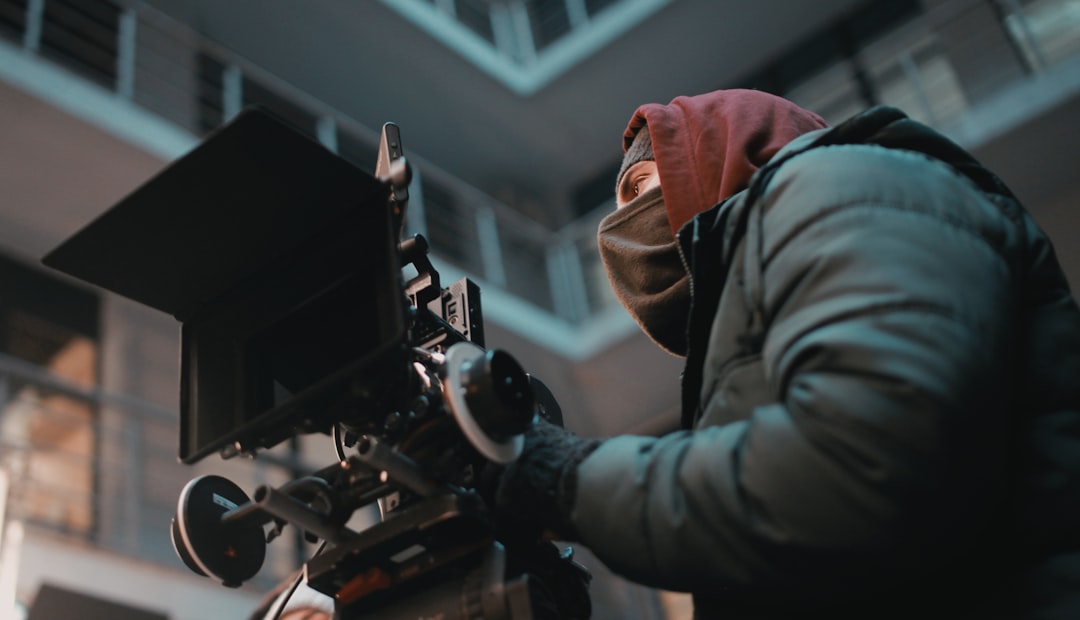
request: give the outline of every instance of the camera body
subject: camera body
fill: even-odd
[[[332,439],[335,459],[324,468],[276,488],[261,486],[250,495],[227,479],[209,474],[192,480],[182,491],[170,532],[177,552],[188,568],[235,588],[261,568],[267,545],[289,524],[324,546],[301,569],[304,581],[335,600],[337,618],[397,617],[530,618],[544,604],[560,617],[589,617],[588,572],[548,541],[505,546],[497,534],[482,488],[521,453],[525,430],[540,415],[561,426],[561,413],[549,390],[505,352],[485,349],[479,287],[466,277],[443,288],[423,237],[401,238],[411,176],[396,124],[385,124],[374,177],[365,173],[262,109],[250,107],[46,256],[47,265],[175,316],[181,324],[180,460],[190,465],[212,454],[252,456],[299,434],[322,433]],[[356,510],[377,503],[382,521],[359,532],[346,525]],[[538,591],[551,599],[538,606]]]

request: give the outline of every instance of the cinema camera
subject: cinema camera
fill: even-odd
[[[183,489],[170,533],[179,556],[190,569],[234,588],[258,574],[269,543],[290,523],[321,548],[297,573],[309,586],[333,598],[336,618],[589,618],[588,571],[549,541],[512,541],[498,532],[480,489],[485,476],[519,457],[526,428],[540,415],[561,426],[561,411],[548,389],[504,351],[485,350],[479,288],[466,278],[442,289],[422,236],[401,240],[410,176],[396,124],[384,125],[374,177],[365,173],[264,110],[250,107],[46,256],[44,264],[174,316],[181,324],[180,460],[190,465],[213,453],[250,456],[300,434],[324,433],[333,445],[334,463],[279,487],[259,486],[250,497],[232,481],[216,475],[198,476]],[[356,510],[377,506],[381,517],[359,532],[348,525]]]

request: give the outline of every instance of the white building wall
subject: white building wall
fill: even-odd
[[[112,601],[167,614],[170,620],[206,620],[210,618],[246,619],[262,597],[259,593],[247,590],[232,590],[194,574],[171,570],[155,564],[138,562],[126,557],[94,549],[74,547],[69,541],[56,541],[44,536],[28,533],[22,544],[17,592],[20,600],[29,602],[44,582]],[[71,618],[79,617],[75,609]],[[7,618],[0,609],[0,618]]]

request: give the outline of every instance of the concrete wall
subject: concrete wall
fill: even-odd
[[[209,618],[244,619],[256,606],[262,594],[248,590],[231,590],[207,579],[164,568],[159,565],[135,561],[128,557],[73,546],[68,541],[58,541],[31,532],[24,538],[19,566],[18,599],[27,602],[31,601],[43,583],[47,583],[108,600],[167,614],[170,620],[205,620]]]

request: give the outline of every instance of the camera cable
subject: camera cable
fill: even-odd
[[[276,598],[273,609],[264,616],[264,620],[279,620],[290,600],[302,582],[304,571],[302,567],[296,571],[296,572],[288,587]],[[319,555],[324,549],[327,544],[327,540],[323,540],[311,557],[313,558]]]

